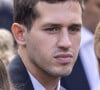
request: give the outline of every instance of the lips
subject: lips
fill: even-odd
[[[69,53],[67,54],[58,54],[54,57],[57,61],[58,62],[62,64],[67,64],[71,62],[72,62],[73,56],[73,54]]]

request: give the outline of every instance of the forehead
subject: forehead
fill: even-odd
[[[62,10],[66,8],[68,10],[69,8],[73,8],[74,11],[76,11],[77,8],[78,10],[81,9],[80,5],[78,1],[74,1],[72,0],[72,1],[58,2],[58,3],[47,3],[47,2],[43,2],[43,1],[38,2],[36,6],[38,10],[41,11],[41,10],[44,11],[45,9],[62,9]],[[78,9],[78,8],[80,8]],[[43,10],[42,9],[43,9]]]
[[[60,22],[65,21],[69,21],[69,19],[72,19],[72,21],[78,21],[78,23],[82,23],[81,19],[82,11],[79,3],[74,1],[65,1],[67,2],[54,3],[52,4],[44,2],[39,2],[36,6],[36,8],[40,15],[40,17],[43,17],[41,19],[47,20],[50,21],[50,20],[55,22],[58,21]]]

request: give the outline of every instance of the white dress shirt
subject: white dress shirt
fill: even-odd
[[[94,41],[94,36],[90,31],[83,27],[82,30],[82,34],[81,32],[82,36],[81,39],[80,54],[83,66],[86,73],[87,78],[90,85],[91,90],[97,90],[95,88],[99,87],[98,88],[98,90],[100,90],[100,81],[98,69],[98,64],[94,51],[94,44],[92,43],[94,43],[93,39]]]
[[[13,0],[0,0],[0,8],[2,5],[6,5],[12,8],[13,6]]]
[[[45,88],[34,76],[28,71],[29,76],[32,82],[32,84],[34,88],[34,90],[47,90]],[[60,80],[58,84],[57,90],[60,90]]]

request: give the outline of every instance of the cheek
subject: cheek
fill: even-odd
[[[44,57],[47,57],[51,54],[56,42],[55,39],[48,36],[49,37],[44,36],[42,37],[38,37],[33,41],[31,42],[33,42],[32,45],[34,46],[32,46],[35,52],[36,53],[40,56],[42,56],[47,55]]]
[[[75,35],[71,40],[72,40],[72,46],[76,51],[79,50],[81,39],[81,34],[77,34],[79,35]]]
[[[78,35],[74,36],[74,38],[72,40],[72,47],[74,51],[74,58],[76,61],[76,57],[77,58],[80,46],[81,36],[79,33]]]

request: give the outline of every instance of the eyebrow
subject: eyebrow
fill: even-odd
[[[59,24],[52,23],[48,23],[46,24],[45,24],[42,26],[43,28],[48,27],[63,27],[63,25]]]
[[[82,27],[82,24],[72,24],[68,27],[73,27],[71,26],[76,27]]]
[[[63,27],[63,25],[59,24],[52,23],[48,23],[46,24],[45,24],[42,26],[43,28],[48,27]],[[73,24],[69,25],[69,27],[73,27],[71,26],[77,27],[81,27],[83,25],[79,23],[71,23]]]

